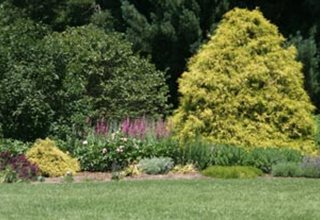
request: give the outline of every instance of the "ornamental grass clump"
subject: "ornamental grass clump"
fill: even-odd
[[[55,142],[47,138],[46,140],[38,139],[31,148],[31,149],[27,151],[26,155],[29,161],[36,164],[39,168],[42,175],[51,177],[62,176],[69,172],[73,174],[80,170],[79,162],[63,152],[56,146]]]
[[[262,13],[258,10],[248,11],[250,10],[236,8],[225,15],[212,37],[189,62],[188,69],[179,80],[179,91],[181,95],[180,104],[173,117],[173,122],[175,135],[181,142],[200,136],[209,141],[215,143],[229,144],[251,148],[256,146],[267,147],[289,147],[309,153],[314,152],[315,148],[314,138],[315,132],[315,123],[312,115],[314,108],[303,88],[303,81],[302,64],[296,60],[297,52],[293,46],[285,47],[285,38],[279,33],[278,28],[263,17]]]

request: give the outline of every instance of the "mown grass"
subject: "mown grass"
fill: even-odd
[[[56,220],[70,219],[74,220],[81,219],[91,220],[98,219],[192,219],[286,219],[320,219],[320,181],[312,179],[275,179],[261,178],[263,179],[245,180],[169,180],[125,181],[105,183],[54,184],[0,184],[0,220],[13,219],[35,220],[39,219]]]

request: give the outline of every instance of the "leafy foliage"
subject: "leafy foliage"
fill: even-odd
[[[4,3],[0,5],[0,95],[0,127],[2,128],[3,136],[13,138],[27,140],[42,136],[43,132],[47,132],[50,120],[46,120],[52,116],[49,106],[44,101],[45,97],[37,88],[36,82],[31,78],[44,70],[39,66],[38,53],[38,41],[43,38],[48,31],[44,26],[37,24],[30,20],[23,17],[23,12]]]
[[[283,163],[288,162],[297,163],[301,162],[303,158],[301,152],[294,150],[290,149],[264,148],[256,148],[248,153],[247,157],[244,159],[243,164],[256,167],[267,173],[270,173],[272,169],[272,166],[277,164],[279,163]]]
[[[70,28],[61,34],[55,33],[45,39],[46,50],[50,55],[55,67],[55,74],[58,79],[58,85],[62,85],[62,89],[67,90],[63,97],[55,97],[57,102],[61,99],[65,101],[72,101],[72,105],[67,105],[69,111],[73,111],[72,106],[81,104],[79,107],[89,103],[95,111],[95,115],[99,118],[105,117],[121,119],[127,116],[136,117],[144,115],[153,116],[157,116],[166,111],[167,91],[164,78],[163,73],[158,71],[146,60],[134,55],[131,49],[131,44],[124,40],[121,35],[113,33],[107,34],[101,30],[93,26],[85,26],[77,28]]]
[[[18,155],[25,154],[28,149],[30,148],[31,144],[26,142],[26,143],[21,141],[10,139],[0,139],[0,152],[9,152],[13,155]]]
[[[85,24],[89,22],[90,16],[94,13],[95,9],[95,0],[59,0],[51,1],[29,0],[9,0],[12,4],[20,8],[24,9],[27,15],[36,21],[43,22],[52,26],[56,30],[63,30],[68,26],[77,26]]]
[[[305,157],[302,163],[301,162],[301,167],[303,171],[303,175],[304,177],[315,178],[320,178],[320,158],[319,156],[317,157]]]
[[[218,178],[230,179],[231,178],[255,178],[262,175],[262,171],[258,169],[253,167],[237,166],[232,166],[228,167],[224,166],[212,166],[202,171],[202,174],[209,177]]]
[[[206,168],[209,166],[214,164],[213,151],[214,153],[214,147],[210,144],[200,139],[196,139],[193,141],[189,141],[182,146],[181,147],[180,160],[179,162],[183,164],[190,164],[188,163],[194,164],[197,168],[201,170]]]
[[[55,144],[55,142],[48,139],[43,140],[39,139],[35,142],[31,149],[26,153],[27,158],[32,162],[38,165],[42,175],[47,176],[53,177],[58,176],[62,176],[69,172],[74,174],[81,169],[77,160],[72,158],[68,155],[59,150]]]
[[[306,157],[305,157],[301,163],[280,163],[272,167],[272,174],[273,176],[277,176],[288,177],[288,176],[293,177],[297,177],[316,178],[320,178],[320,159],[319,157],[311,156],[313,157],[308,156]]]
[[[303,171],[300,165],[300,164],[292,162],[286,162],[284,163],[279,163],[275,165],[272,166],[272,174],[273,176],[288,177],[298,177],[303,175]]]
[[[0,182],[15,182],[19,180],[26,181],[35,180],[38,174],[39,174],[39,170],[38,166],[30,162],[23,154],[17,155],[15,155],[10,152],[0,152],[0,170],[2,178],[0,176],[1,181],[0,179]]]
[[[0,183],[13,183],[18,181],[17,175],[15,171],[10,167],[6,167],[5,169],[0,171]]]
[[[154,174],[152,175],[159,174],[163,174],[167,173],[173,168],[174,164],[173,160],[170,158],[166,157],[162,157],[156,158],[158,157],[155,157],[151,158],[146,158],[141,160],[138,164],[139,169],[140,169],[147,174]]]
[[[243,9],[234,9],[226,14],[209,42],[201,48],[197,55],[190,60],[188,71],[184,73],[179,81],[182,96],[180,105],[173,118],[177,137],[183,141],[189,138],[193,138],[199,135],[215,143],[225,143],[245,146],[280,147],[289,147],[307,152],[313,152],[315,147],[313,140],[315,129],[312,114],[314,108],[311,104],[309,98],[303,88],[303,76],[301,71],[302,65],[295,60],[296,50],[292,47],[287,48],[283,46],[285,40],[279,33],[276,27],[268,22],[258,10],[250,11]]]
[[[287,148],[264,148],[258,147],[253,149],[247,150],[241,147],[237,146],[230,145],[210,144],[204,140],[198,139],[198,140],[190,142],[185,143],[181,150],[179,162],[183,164],[191,163],[196,165],[195,166],[202,170],[208,167],[213,165],[226,166],[252,166],[257,168],[261,170],[266,173],[270,172],[273,165],[280,163],[287,162],[291,162],[298,163],[302,161],[303,157],[302,153],[299,151]]]
[[[245,160],[251,152],[246,152],[243,148],[230,145],[215,145],[213,151],[214,164],[217,165],[224,166],[228,166],[233,165],[231,166],[239,165],[243,165]]]
[[[73,154],[79,159],[82,169],[86,171],[111,171],[115,164],[121,168],[123,168],[127,166],[135,161],[141,156],[140,152],[141,144],[140,140],[124,137],[120,132],[116,132],[109,136],[99,135],[94,134],[96,133],[89,133],[89,134],[84,141],[78,141],[75,146]]]
[[[314,29],[313,36],[308,36],[309,30],[319,26],[320,3],[316,0],[301,0],[293,3],[289,0],[270,1],[226,0],[147,0],[143,1],[131,0],[122,1],[116,0],[60,0],[50,1],[28,0],[2,0],[1,2],[9,3],[17,7],[20,12],[15,15],[30,18],[37,22],[45,23],[54,30],[63,31],[69,26],[73,27],[91,23],[97,25],[108,32],[114,30],[125,33],[130,41],[134,44],[135,51],[151,57],[152,61],[159,69],[167,71],[171,97],[170,101],[177,105],[177,86],[176,82],[185,68],[186,61],[196,50],[201,43],[207,40],[221,18],[222,14],[235,7],[254,9],[258,7],[268,19],[278,26],[280,30],[285,36],[296,35],[293,40],[298,49],[299,59],[304,62],[305,85],[315,105],[319,107],[319,96],[315,96],[319,90],[319,86],[310,88],[310,82],[315,85],[308,77],[311,69],[315,75],[319,70],[312,68],[319,58],[315,51],[319,46],[319,39],[315,37],[319,35],[319,30]],[[296,36],[297,30],[301,33]]]
[[[111,171],[114,165],[115,165],[122,169],[134,163],[139,161],[143,158],[152,157],[167,157],[172,156],[177,161],[179,157],[179,147],[177,142],[168,138],[157,140],[141,139],[143,140],[128,136],[119,131],[116,131],[108,134],[101,134],[93,132],[89,132],[84,141],[73,141],[74,150],[72,152],[80,161],[82,169],[88,171]]]
[[[10,7],[3,3],[0,8],[1,12],[0,19],[0,65],[1,69],[0,76],[0,114],[1,128],[4,137],[32,141],[37,138],[44,138],[50,134],[64,139],[75,129],[82,128],[87,117],[94,117],[123,118],[127,116],[136,117],[144,115],[154,117],[164,114],[168,108],[167,97],[168,92],[163,73],[157,70],[147,60],[133,54],[130,44],[119,34],[112,33],[108,34],[94,26],[87,26],[76,28],[71,28],[62,33],[54,33],[43,37],[47,32],[46,28],[29,20],[25,21],[15,16],[19,11],[10,13]]]

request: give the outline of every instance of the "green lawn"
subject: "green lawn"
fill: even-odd
[[[269,179],[265,178],[253,180],[171,180],[125,181],[105,183],[51,184],[0,184],[0,220],[17,219],[21,220],[54,219],[60,220],[67,219],[75,220],[80,219],[92,220],[97,219],[144,219],[148,220],[155,219],[211,219],[235,219],[239,220],[246,219],[268,219],[272,220],[283,219],[297,220],[308,219],[320,219],[320,180],[304,179]]]

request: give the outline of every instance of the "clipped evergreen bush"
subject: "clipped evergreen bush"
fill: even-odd
[[[179,91],[181,95],[180,105],[173,117],[176,135],[181,141],[200,135],[206,139],[215,143],[224,143],[251,147],[255,146],[268,147],[272,146],[293,148],[313,153],[315,146],[314,142],[315,124],[312,115],[314,108],[303,88],[302,64],[296,60],[297,50],[292,46],[286,47],[284,38],[279,32],[277,27],[264,18],[261,12],[257,10],[251,11],[237,8],[224,15],[223,19],[212,37],[189,62],[188,68],[179,81]]]
[[[65,175],[68,172],[74,174],[81,169],[77,160],[72,158],[68,155],[63,152],[56,146],[55,142],[47,138],[46,140],[39,139],[35,142],[31,149],[27,151],[26,155],[29,161],[33,163],[37,164],[42,174],[43,175],[52,177]]]

